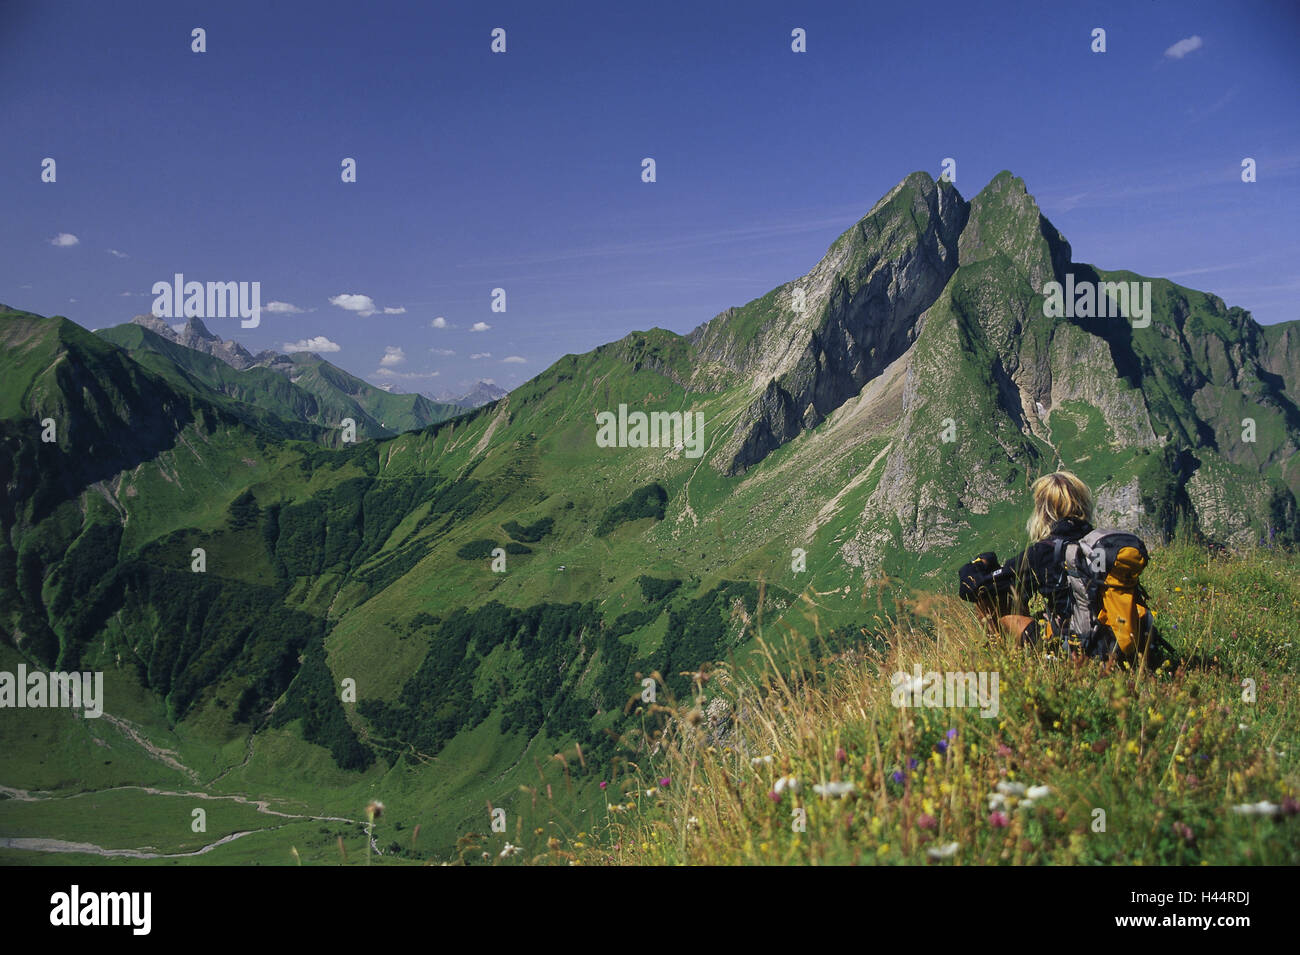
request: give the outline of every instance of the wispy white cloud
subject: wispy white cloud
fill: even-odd
[[[487,260],[458,266],[458,268],[500,268],[552,263],[559,261],[612,257],[627,255],[640,257],[649,254],[710,246],[733,246],[739,243],[831,229],[837,234],[845,230],[846,225],[865,215],[872,205],[871,201],[838,208],[831,217],[804,218],[795,213],[787,219],[736,228],[690,234],[677,233],[658,239],[641,239],[624,243],[606,242],[596,246],[560,250],[502,260]]]
[[[490,330],[491,325],[480,320],[472,325],[470,330],[474,332],[481,332]]]
[[[304,310],[290,303],[277,301],[272,301],[261,307],[266,311],[275,314],[302,314]]]
[[[430,348],[429,350],[433,353],[442,356],[451,356],[456,354],[455,350],[440,348]]]
[[[511,355],[502,359],[502,362],[507,363],[526,363],[527,359],[521,356],[515,355]]]
[[[440,376],[440,372],[436,371],[422,373],[414,372],[400,372],[388,367],[381,367],[374,372],[374,376],[392,379],[403,380],[414,380],[427,379]]]
[[[333,296],[329,300],[330,304],[355,313],[364,317],[371,315],[377,310],[373,299],[367,295],[356,293],[344,293]]]
[[[444,329],[450,327],[444,317],[439,316],[430,321],[430,327],[437,329]]]
[[[298,352],[332,353],[341,351],[341,346],[324,336],[315,336],[315,337],[302,339],[296,342],[287,343],[283,344],[284,351],[291,353]]]
[[[486,358],[491,358],[491,352],[481,352],[469,355],[472,360],[476,360]]]
[[[406,313],[406,307],[384,307],[383,314],[402,314]]]
[[[1203,39],[1198,35],[1194,35],[1178,41],[1164,51],[1164,57],[1171,59],[1181,59],[1203,46]]]
[[[106,251],[111,255],[117,258],[123,258],[121,259],[129,258],[128,254],[115,249],[107,249]]]
[[[1177,278],[1230,270],[1244,267],[1253,263],[1234,262],[1211,266],[1201,267],[1170,272],[1161,272],[1160,276],[1166,278]]]
[[[382,367],[392,367],[403,363],[407,360],[402,348],[395,346],[386,346],[385,353],[380,363]]]
[[[70,247],[78,245],[80,241],[78,237],[72,234],[61,232],[49,240],[50,244],[56,247]]]

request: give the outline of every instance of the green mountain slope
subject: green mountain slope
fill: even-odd
[[[80,661],[110,673],[109,711],[176,754],[182,768],[140,757],[137,744],[90,719],[44,727],[46,763],[27,753],[0,784],[28,789],[70,787],[85,753],[105,742],[131,756],[79,779],[87,789],[147,779],[278,800],[344,816],[381,793],[394,821],[422,825],[421,841],[402,853],[445,855],[463,833],[486,827],[486,805],[506,808],[513,838],[555,814],[604,806],[597,786],[641,726],[643,679],[655,672],[660,694],[689,694],[692,672],[713,659],[749,660],[757,627],[834,646],[878,632],[880,617],[908,615],[915,589],[947,589],[954,564],[975,550],[1021,547],[1029,481],[1061,465],[1077,470],[1096,490],[1101,518],[1159,539],[1179,530],[1226,544],[1296,539],[1296,326],[1265,329],[1215,298],[1165,281],[1081,266],[1017,179],[1003,172],[972,200],[918,172],[890,192],[805,275],[682,336],[655,328],[562,360],[495,403],[418,430],[334,450],[330,432],[283,434],[247,409],[295,408],[296,397],[162,348],[140,331],[119,350],[100,342],[64,354],[80,378],[49,378],[60,340],[96,339],[59,320],[2,314],[5,355],[5,628],[8,650],[35,662]],[[116,382],[94,420],[125,453],[59,485],[73,465],[38,448],[37,418],[69,416],[67,394],[103,389]],[[1045,316],[1044,287],[1071,274],[1079,281],[1151,281],[1151,322]],[[596,416],[619,409],[704,415],[702,446],[600,447]],[[550,785],[569,793],[562,808],[520,790]],[[338,393],[349,387],[322,361],[313,372]],[[194,548],[205,550],[206,570],[192,571]],[[137,413],[148,434],[126,430]]]
[[[385,437],[460,415],[464,409],[454,404],[432,401],[419,394],[391,394],[347,373],[314,354],[247,356],[238,367],[215,355],[181,344],[174,332],[169,339],[158,331],[169,331],[161,321],[152,328],[136,321],[97,331],[97,335],[127,350],[138,361],[165,377],[180,372],[191,387],[207,387],[218,393],[261,408],[287,420],[336,427],[347,417],[356,423],[358,439]],[[203,329],[187,336],[191,340],[221,342]],[[228,349],[211,348],[219,354],[227,354]]]

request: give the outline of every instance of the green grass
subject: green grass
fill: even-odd
[[[616,783],[599,839],[575,853],[591,864],[764,864],[927,863],[933,850],[956,843],[948,864],[1295,864],[1300,861],[1300,769],[1295,748],[1300,715],[1293,622],[1300,613],[1300,558],[1267,552],[1216,559],[1190,546],[1158,550],[1148,577],[1160,626],[1179,650],[1210,662],[1155,677],[1093,662],[1065,664],[987,640],[964,606],[943,599],[930,604],[928,622],[890,630],[888,646],[818,661],[805,657],[806,681],[770,666],[755,678],[718,673],[692,705],[733,697],[742,684],[753,709],[729,738],[710,738],[703,728],[668,716],[658,756]],[[1000,713],[986,720],[970,709],[894,708],[889,675],[918,663],[926,670],[994,671],[1000,675]],[[1012,794],[996,809],[989,803],[998,783],[1049,787],[1050,792],[1026,806]],[[856,791],[842,798],[820,798],[811,786],[834,781],[853,783]],[[1232,807],[1265,801],[1282,808],[1275,818],[1238,814]],[[783,776],[799,779],[800,790],[771,795]],[[1259,696],[1247,703],[1241,683],[1253,679]],[[806,832],[793,832],[796,808],[806,813]]]

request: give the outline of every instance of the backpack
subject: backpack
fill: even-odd
[[[1053,602],[1058,611],[1048,613],[1048,631],[1052,638],[1059,638],[1068,657],[1073,647],[1089,657],[1116,656],[1135,665],[1140,662],[1155,670],[1164,660],[1168,645],[1158,636],[1140,576],[1150,560],[1144,542],[1134,534],[1122,531],[1097,529],[1076,540],[1055,537],[1052,564],[1058,573],[1057,594],[1063,598]]]

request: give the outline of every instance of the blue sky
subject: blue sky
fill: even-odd
[[[209,327],[257,351],[320,338],[325,358],[397,391],[459,391],[480,377],[515,386],[561,357],[654,325],[683,332],[810,269],[834,239],[905,175],[957,159],[957,188],[969,199],[1004,167],[1022,178],[1082,261],[1164,277],[1218,294],[1266,323],[1300,318],[1300,47],[1295,3],[939,4],[670,3],[70,3],[0,2],[0,302],[102,328],[150,310],[152,284],[182,271],[188,279],[261,281],[262,297],[302,311],[266,313],[256,330],[216,318]],[[342,158],[357,159],[357,183],[340,182]],[[191,53],[191,28],[207,30],[207,53]],[[489,51],[492,28],[506,29],[507,53]],[[1256,159],[1258,182],[1241,183],[1242,158]],[[57,183],[39,181],[44,157],[57,160]],[[657,183],[641,182],[642,158],[656,159]],[[793,28],[807,30],[807,53],[790,51]],[[1095,27],[1106,29],[1106,53],[1089,50]],[[507,311],[490,310],[494,287],[506,289]]]

